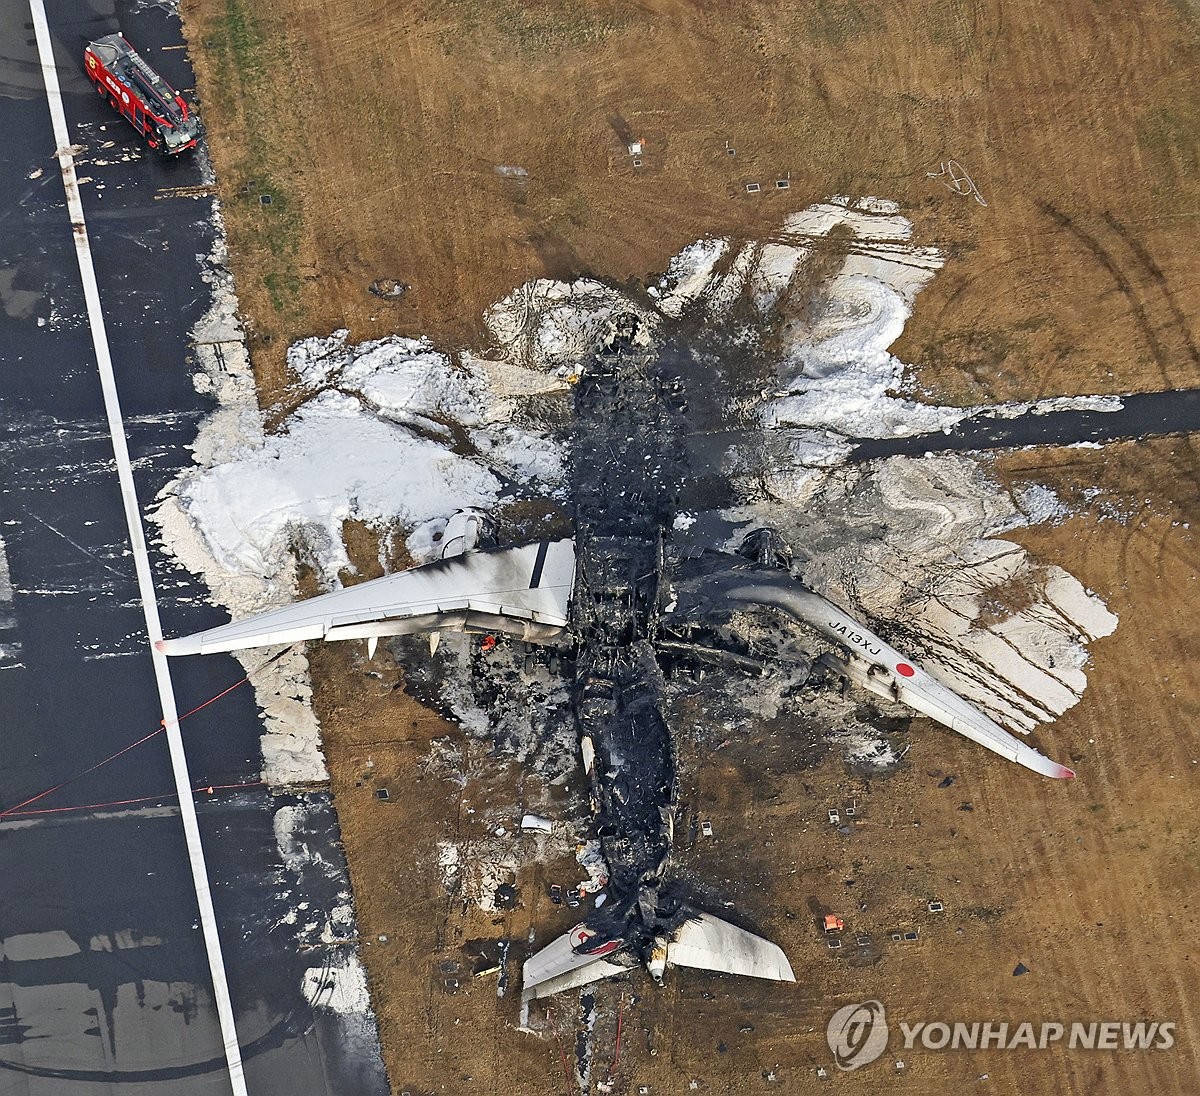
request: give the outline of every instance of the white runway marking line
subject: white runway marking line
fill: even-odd
[[[107,337],[72,153],[67,125],[43,0],[29,0],[76,250],[118,474],[148,636],[148,642],[165,722],[172,766],[213,985],[216,1006],[232,1090],[235,1096],[248,1096],[209,882],[166,657],[153,648],[162,633]]]

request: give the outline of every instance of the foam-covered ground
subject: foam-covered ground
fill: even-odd
[[[1051,562],[1038,562],[998,535],[1031,522],[1062,519],[1062,505],[1035,483],[1013,497],[972,456],[896,457],[869,467],[846,464],[851,439],[943,429],[983,409],[939,407],[916,399],[913,371],[889,351],[943,258],[913,241],[911,225],[888,200],[834,198],[792,216],[767,243],[700,240],[684,249],[642,300],[592,280],[529,282],[495,304],[485,317],[495,343],[484,353],[450,353],[421,340],[392,337],[351,346],[343,332],[302,340],[289,350],[295,398],[277,433],[264,432],[244,357],[197,376],[222,402],[196,442],[197,464],[174,483],[157,510],[166,541],[187,566],[204,574],[216,599],[238,616],[292,599],[295,552],[314,565],[326,586],[336,586],[350,563],[341,533],[349,518],[404,535],[413,558],[429,559],[442,524],[455,509],[562,494],[563,440],[535,410],[548,399],[566,405],[570,379],[614,311],[638,311],[654,331],[687,314],[749,342],[770,326],[776,387],[762,392],[748,448],[761,447],[760,467],[737,481],[739,500],[724,516],[744,524],[768,523],[782,530],[798,552],[800,577],[809,585],[870,620],[939,675],[1016,730],[1025,731],[1076,703],[1086,684],[1087,643],[1117,626],[1100,599]],[[292,654],[256,686],[270,730],[264,745],[265,776],[278,783],[320,778],[323,769],[303,655]],[[211,329],[235,324],[227,287],[208,323]],[[1031,405],[1120,407],[1118,399],[1084,399]],[[749,305],[759,327],[739,321]],[[464,693],[462,718],[474,718]]]

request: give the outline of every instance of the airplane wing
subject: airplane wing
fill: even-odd
[[[471,551],[423,566],[349,587],[189,636],[159,641],[158,648],[168,655],[207,654],[314,639],[339,640],[450,630],[505,633],[532,642],[545,642],[557,636],[568,623],[568,604],[574,586],[575,560],[573,540],[557,540],[492,551]]]
[[[773,608],[820,633],[851,653],[847,661],[827,654],[820,659],[824,665],[874,694],[908,705],[997,754],[1045,776],[1069,780],[1076,774],[1023,742],[831,602],[782,571],[714,555],[692,576],[675,585],[680,614],[703,616],[704,605],[758,605]]]
[[[1048,777],[1059,779],[1071,779],[1074,771],[1055,762],[1015,737],[943,684],[909,662],[899,661],[896,667],[907,666],[915,671],[913,677],[908,678],[881,668],[881,664],[852,658],[847,662],[837,660],[837,665],[825,664],[864,689],[884,698],[903,703],[1007,759]]]
[[[789,578],[785,581],[756,581],[726,591],[730,600],[773,606],[844,646],[852,653],[848,662],[837,661],[836,670],[874,694],[908,705],[997,754],[1045,776],[1060,779],[1074,778],[1074,771],[1059,764],[1024,743],[825,598]]]

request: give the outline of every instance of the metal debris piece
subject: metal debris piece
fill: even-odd
[[[374,280],[368,287],[368,291],[373,295],[381,299],[394,300],[403,297],[411,286],[390,277]]]

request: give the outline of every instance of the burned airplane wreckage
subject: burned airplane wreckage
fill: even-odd
[[[663,712],[663,662],[713,662],[758,674],[776,662],[806,674],[809,659],[786,641],[769,641],[777,626],[762,629],[768,639],[749,648],[728,625],[732,614],[751,613],[813,637],[817,667],[875,695],[907,705],[995,752],[1049,778],[1069,778],[1075,774],[1029,747],[827,599],[801,585],[790,573],[787,550],[768,529],[748,535],[739,554],[674,548],[671,537],[687,467],[686,383],[668,365],[635,315],[616,318],[577,383],[570,462],[575,538],[493,549],[477,548],[474,515],[455,514],[443,539],[442,560],[159,645],[169,655],[201,654],[318,639],[366,639],[372,652],[379,637],[429,632],[432,650],[443,631],[501,634],[558,648],[574,671],[572,698],[583,767],[590,781],[597,833],[608,868],[607,901],[580,925],[531,956],[523,967],[523,1000],[544,997],[643,965],[660,984],[667,966],[685,966],[785,981],[795,980],[779,946],[698,908],[669,869],[678,786],[673,738]]]

